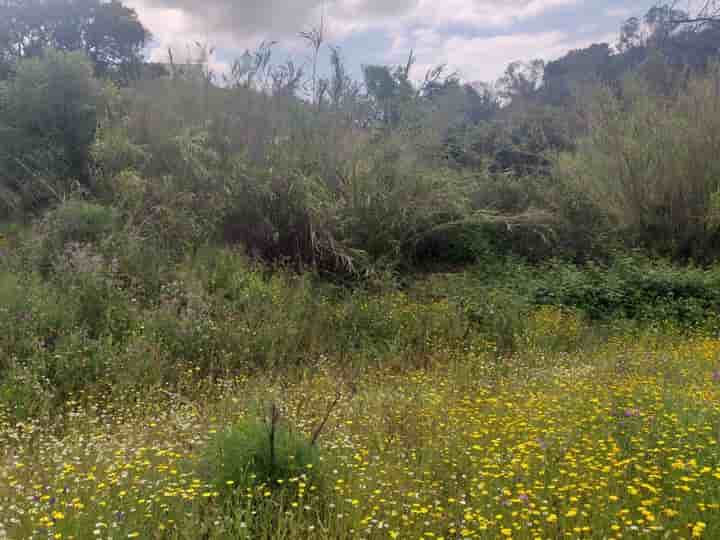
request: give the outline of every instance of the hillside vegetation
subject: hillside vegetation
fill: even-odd
[[[717,39],[720,21],[709,5],[695,15],[662,5],[623,25],[617,45],[597,44],[550,62],[513,63],[495,85],[467,84],[443,66],[418,75],[413,54],[403,66],[365,66],[358,82],[318,31],[306,33],[317,59],[326,50],[331,64],[326,71],[274,60],[272,44],[261,44],[223,76],[209,70],[211,48],[198,45],[196,64],[147,64],[141,54],[149,36],[134,11],[118,3],[53,1],[43,8],[21,0],[0,7],[0,539],[200,539],[719,538],[720,526],[720,73]]]

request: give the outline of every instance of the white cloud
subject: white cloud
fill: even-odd
[[[578,33],[583,34],[585,34],[593,32],[597,32],[600,27],[600,25],[596,23],[587,23],[589,24],[584,24],[578,27],[577,29]]]
[[[634,15],[633,9],[625,7],[615,7],[613,8],[609,8],[605,10],[604,14],[608,17],[626,19]]]
[[[509,62],[520,59],[559,57],[569,49],[586,45],[596,40],[573,41],[570,32],[552,30],[536,33],[515,33],[511,32],[513,23],[539,16],[552,9],[582,4],[584,0],[206,0],[127,0],[155,36],[158,46],[152,53],[155,59],[166,59],[168,46],[185,55],[194,42],[208,43],[221,49],[228,55],[240,55],[245,48],[253,48],[263,39],[278,39],[295,54],[301,51],[297,32],[317,24],[324,15],[328,41],[337,44],[353,34],[372,31],[374,36],[387,35],[388,51],[385,61],[399,62],[405,59],[410,49],[414,49],[418,60],[418,71],[443,62],[458,69],[465,78],[471,80],[495,80]],[[488,30],[500,34],[493,37],[472,37]],[[227,65],[216,62],[218,71],[227,70]],[[360,64],[368,59],[358,58],[349,61]],[[456,34],[458,26],[466,31],[461,35]]]
[[[382,29],[388,31],[417,27],[438,28],[457,25],[477,30],[507,26],[513,23],[538,16],[551,9],[579,4],[584,0],[402,0],[394,2],[388,1],[385,10],[377,9],[372,5],[382,0],[336,0],[326,11],[330,30],[339,38],[354,32],[375,29]]]
[[[179,28],[194,35],[210,34],[214,37],[219,35],[223,41],[257,41],[262,38],[273,39],[287,39],[296,36],[299,31],[318,25],[324,14],[332,38],[341,39],[351,33],[371,29],[394,29],[411,26],[427,26],[466,25],[477,29],[501,26],[540,15],[550,9],[578,4],[583,0],[281,0],[171,0],[129,0],[129,4],[137,9],[141,17],[156,35],[165,36],[171,28],[175,30]]]
[[[398,61],[403,53],[411,48],[415,50],[418,60],[416,75],[422,76],[427,69],[440,64],[446,64],[452,69],[457,70],[463,79],[473,81],[494,81],[501,75],[507,65],[516,60],[526,61],[537,58],[547,60],[555,59],[565,54],[568,50],[582,48],[596,42],[611,42],[615,35],[598,35],[591,39],[575,40],[567,32],[553,31],[537,33],[520,33],[486,37],[445,36],[435,31],[412,33],[411,39],[400,37],[395,40],[392,53],[394,61]]]
[[[215,49],[222,48],[233,50],[241,50],[257,45],[254,41],[224,32],[213,32],[205,31],[194,18],[180,8],[170,8],[149,6],[144,4],[143,0],[127,0],[127,5],[136,9],[143,23],[153,34],[153,44],[149,52],[150,61],[161,62],[169,62],[169,51],[171,49],[175,63],[187,63],[197,61],[201,55],[201,49],[198,45]],[[210,70],[219,76],[229,73],[230,69],[229,63],[218,59],[214,52],[208,59],[208,66]]]

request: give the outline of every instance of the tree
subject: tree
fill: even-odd
[[[677,1],[670,4],[658,4],[651,8],[646,19],[653,13],[661,15],[665,22],[677,28],[682,26],[689,25],[693,27],[696,31],[711,26],[716,26],[720,24],[720,2],[717,0],[705,0],[698,5],[696,4],[697,10],[692,13],[676,9]]]
[[[23,58],[38,57],[47,47],[64,51],[82,51],[93,61],[95,74],[99,76],[113,76],[123,81],[139,74],[143,48],[151,36],[139,20],[136,11],[125,6],[118,0],[105,1],[101,0],[0,0],[0,77],[3,64],[6,72],[9,66]]]
[[[363,66],[363,71],[365,86],[369,97],[374,106],[374,116],[387,126],[398,124],[400,118],[399,103],[399,98],[400,90],[399,83],[392,70],[389,66],[373,65]]]
[[[656,62],[658,54],[663,57],[671,69],[706,69],[711,61],[716,58],[720,52],[720,3],[715,0],[707,0],[698,8],[691,12],[676,8],[677,2],[667,3],[659,3],[650,8],[642,18],[634,17],[629,19],[622,25],[620,37],[617,47],[620,54],[613,58],[613,64],[621,68],[617,74],[629,71],[643,64],[649,59]]]
[[[639,18],[635,17],[631,17],[624,22],[621,27],[619,41],[616,48],[621,52],[625,52],[641,44],[642,40],[641,31],[641,23]]]
[[[545,66],[544,61],[536,59],[526,63],[518,61],[509,64],[504,74],[498,82],[501,97],[510,102],[518,100],[522,101],[531,99],[535,95],[542,85]]]
[[[48,50],[41,57],[21,60],[12,79],[4,84],[0,104],[0,213],[29,210],[43,206],[51,200],[57,201],[69,190],[72,183],[86,181],[88,153],[96,131],[98,106],[102,93],[99,83],[93,76],[91,64],[83,54]]]
[[[405,65],[394,67],[383,65],[367,65],[363,67],[364,82],[368,97],[373,106],[375,118],[387,126],[397,126],[401,120],[403,105],[412,100],[416,92],[410,80],[410,73],[415,62],[415,55],[411,52]]]
[[[680,26],[679,20],[683,20],[688,17],[688,13],[675,8],[674,4],[663,4],[651,7],[646,14],[644,18],[644,22],[648,30],[648,36],[647,41],[650,45],[661,46],[667,41]]]
[[[412,50],[405,65],[396,66],[374,65],[363,66],[364,82],[368,97],[373,109],[375,119],[379,120],[387,126],[397,127],[402,120],[409,120],[413,113],[428,106],[432,109],[440,100],[445,98],[449,95],[461,92],[461,83],[456,73],[452,72],[448,73],[446,65],[440,65],[428,70],[424,78],[418,85],[414,84],[410,77],[411,72],[416,60]]]
[[[496,93],[492,87],[485,83],[463,84],[464,95],[466,99],[464,108],[465,122],[472,125],[491,120],[500,109],[500,105]]]
[[[542,94],[546,102],[555,105],[565,105],[570,102],[580,87],[598,82],[607,80],[612,54],[609,44],[594,44],[584,49],[574,50],[559,59],[548,63],[545,67]]]

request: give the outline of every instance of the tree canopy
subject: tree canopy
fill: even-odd
[[[65,51],[83,51],[93,62],[96,76],[112,76],[124,81],[137,71],[141,63],[143,49],[151,35],[140,21],[135,10],[124,5],[118,0],[107,2],[100,0],[5,0],[0,3],[0,75],[7,74],[18,59],[39,56],[43,50],[50,48]]]

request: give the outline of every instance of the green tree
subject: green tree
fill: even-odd
[[[117,0],[106,1],[100,0],[4,0],[0,5],[0,76],[8,70],[8,66],[20,59],[39,56],[47,48],[68,51],[83,51],[93,62],[96,75],[102,76],[109,75],[125,80],[139,72],[143,48],[151,36],[139,20],[135,10],[127,7]]]
[[[553,105],[564,105],[572,103],[579,90],[595,83],[607,80],[610,69],[610,65],[612,58],[612,50],[608,44],[594,44],[586,48],[571,51],[562,58],[548,63],[545,68],[543,85],[541,92],[545,101]]]
[[[394,67],[379,65],[368,65],[363,67],[363,72],[365,85],[369,99],[373,107],[374,118],[380,121],[386,126],[397,126],[401,121],[403,110],[418,94],[410,79],[410,73],[415,61],[412,51],[405,66]]]
[[[503,76],[499,79],[498,84],[501,96],[508,101],[526,101],[531,99],[536,95],[542,84],[543,80],[545,65],[544,61],[536,59],[526,63],[517,61],[509,64]]]

